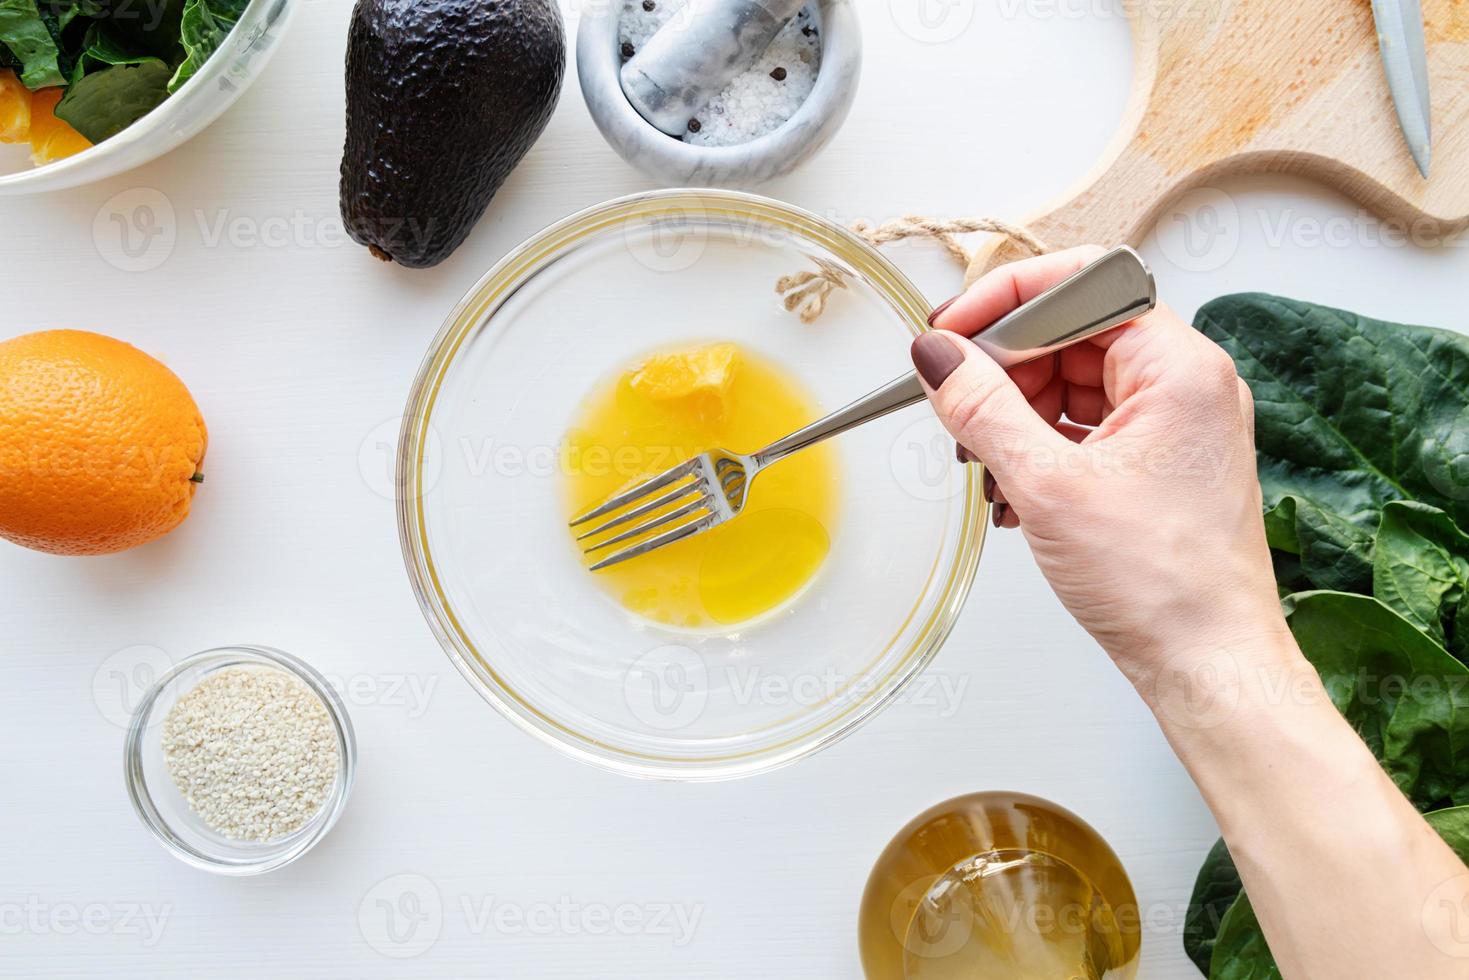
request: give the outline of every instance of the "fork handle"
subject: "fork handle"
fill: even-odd
[[[1120,245],[982,330],[972,340],[1002,367],[1009,368],[1068,347],[1141,316],[1157,305],[1154,278],[1139,255],[1128,247]],[[926,395],[916,372],[910,372],[830,415],[754,453],[752,459],[761,468],[840,433],[924,400]]]

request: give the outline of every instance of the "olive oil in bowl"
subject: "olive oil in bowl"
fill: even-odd
[[[819,418],[824,412],[793,376],[755,352],[727,342],[651,354],[587,397],[565,442],[564,455],[568,465],[566,513],[572,516],[699,453],[720,445],[750,452]],[[712,530],[595,574],[600,585],[628,610],[663,625],[694,630],[720,629],[744,623],[785,606],[809,585],[827,556],[837,508],[836,447],[825,445],[811,448],[762,474],[740,516]]]
[[[1121,862],[1103,839],[1079,817],[1043,799],[1016,793],[976,793],[938,804],[910,822],[883,851],[870,875],[861,906],[858,939],[867,980],[1130,980],[1136,975],[1140,936],[1136,899]]]

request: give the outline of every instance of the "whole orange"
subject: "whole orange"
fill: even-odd
[[[129,344],[90,332],[57,329],[0,341],[0,537],[40,551],[69,555],[112,553],[145,543],[173,530],[188,515],[207,446],[207,428],[186,386],[163,364]]]

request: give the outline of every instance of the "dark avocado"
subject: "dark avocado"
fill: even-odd
[[[415,268],[431,267],[444,260],[464,241],[498,189],[542,133],[556,105],[565,71],[566,51],[564,27],[555,0],[357,0],[350,25],[346,64],[346,138],[341,170],[340,204],[347,232],[379,258]]]

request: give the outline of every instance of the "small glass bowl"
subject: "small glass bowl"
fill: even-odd
[[[46,165],[7,172],[7,167],[0,163],[0,196],[57,191],[116,176],[150,161],[178,147],[215,121],[260,75],[278,47],[296,0],[252,0],[222,45],[193,77],[152,111],[112,137],[80,153]],[[17,153],[14,159],[25,159],[24,154]]]
[[[127,733],[124,752],[125,780],[130,798],[139,817],[167,850],[189,865],[218,874],[244,876],[264,873],[290,864],[324,838],[340,816],[350,793],[356,765],[356,740],[345,706],[325,678],[299,659],[276,649],[244,645],[207,650],[184,659],[162,676],[137,707]],[[338,767],[331,793],[319,811],[303,826],[284,838],[267,842],[231,840],[212,830],[191,808],[168,774],[161,741],[163,722],[176,701],[209,675],[228,668],[252,665],[280,670],[295,676],[321,699],[333,723],[338,745]]]

